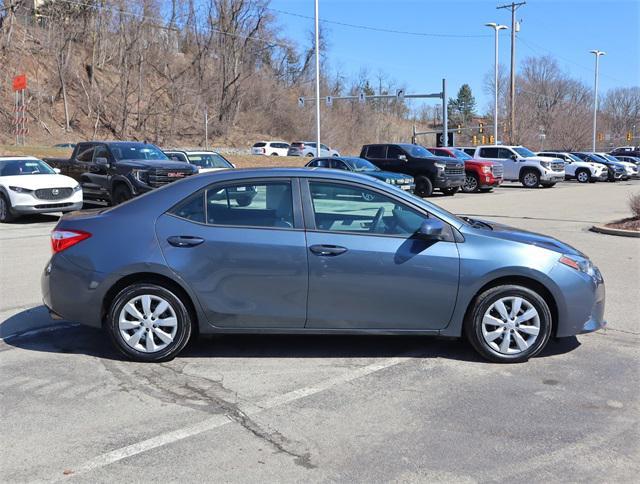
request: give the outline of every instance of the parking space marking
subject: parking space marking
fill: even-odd
[[[70,476],[84,474],[109,465],[138,454],[174,443],[223,426],[234,421],[231,417],[224,415],[217,415],[196,424],[162,434],[100,455],[72,469],[72,473],[58,478],[54,482],[65,480]],[[242,412],[249,416],[311,396],[327,390],[339,385],[350,382],[390,367],[412,360],[419,355],[413,353],[403,356],[393,357],[355,369],[344,374],[326,380],[318,384],[297,389],[278,396],[268,398],[258,403],[242,408]]]

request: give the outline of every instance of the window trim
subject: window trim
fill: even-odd
[[[446,240],[441,240],[441,242],[456,242],[457,234],[456,236],[457,229],[436,215],[395,195],[374,187],[363,185],[349,181],[324,178],[312,178],[307,177],[300,178],[304,220],[305,222],[305,230],[309,232],[331,234],[350,235],[392,238],[406,240],[412,237],[413,235],[362,233],[350,231],[326,230],[318,229],[315,222],[315,213],[309,183],[315,182],[344,185],[348,187],[360,187],[364,190],[372,191],[391,199],[416,211],[422,214],[427,218],[435,218],[439,220],[446,226],[450,228],[451,237]]]

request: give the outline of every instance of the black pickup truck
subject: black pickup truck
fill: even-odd
[[[427,197],[431,195],[434,189],[439,189],[444,195],[452,195],[459,191],[465,180],[464,162],[456,159],[435,156],[422,146],[405,143],[397,143],[395,144],[369,144],[362,147],[360,157],[368,160],[379,168],[386,171],[408,174],[414,176],[415,186],[414,193],[421,197]]]
[[[102,141],[78,142],[70,159],[44,158],[52,167],[60,169],[61,173],[75,179],[82,185],[84,200],[101,201],[118,204],[138,195],[199,172],[194,165],[170,160],[159,148],[152,144],[140,142]]]

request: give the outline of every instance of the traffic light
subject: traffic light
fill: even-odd
[[[478,144],[478,140],[477,135],[474,134],[472,137],[472,141],[473,145],[477,145]]]
[[[633,139],[633,133],[630,131],[628,131],[626,137],[626,141],[631,142]]]
[[[489,135],[489,144],[494,144],[494,137],[493,135]]]
[[[597,140],[599,141],[603,141],[604,139],[604,134],[601,132],[600,131],[597,135]]]
[[[457,133],[460,134],[461,134],[461,126],[459,123],[457,126]]]
[[[481,137],[481,142],[483,145],[486,144],[486,136],[483,134]]]
[[[483,133],[484,123],[480,122],[479,125],[479,133]]]

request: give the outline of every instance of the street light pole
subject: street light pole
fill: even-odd
[[[594,93],[594,105],[593,122],[592,145],[592,151],[595,152],[596,150],[596,144],[597,122],[598,98],[598,92],[599,70],[599,57],[606,54],[605,52],[597,50],[592,50],[589,52],[595,55],[595,70]]]
[[[319,0],[315,0],[315,58],[316,80],[316,152],[316,156],[320,157],[320,148],[321,144],[320,137],[320,79],[319,38]]]
[[[486,23],[485,26],[493,28],[495,32],[495,48],[494,71],[494,88],[495,92],[494,99],[494,145],[498,145],[498,93],[499,89],[498,78],[498,68],[499,64],[498,55],[498,35],[500,30],[507,29],[508,27],[504,25],[500,25],[496,23]]]

